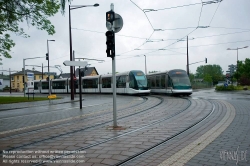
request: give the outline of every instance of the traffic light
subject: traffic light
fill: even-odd
[[[205,63],[207,63],[207,58],[205,58]]]
[[[46,54],[46,60],[50,59],[49,58],[49,56],[47,52]]]
[[[107,57],[111,57],[111,58],[115,57],[115,36],[113,31],[107,31],[106,33],[106,37],[107,41],[106,42],[107,47],[106,54],[107,52]]]
[[[112,24],[115,19],[115,13],[113,11],[110,11],[106,12],[106,21],[111,23]]]

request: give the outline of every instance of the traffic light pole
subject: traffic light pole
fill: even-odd
[[[117,110],[116,101],[116,75],[115,77],[116,71],[116,67],[115,54],[112,58],[112,70],[113,86],[113,128],[116,128],[117,126],[117,112],[116,108]],[[113,12],[114,12],[114,6],[112,2],[110,6],[110,7]],[[115,42],[115,32],[114,34],[114,44]],[[113,30],[114,32],[114,27],[112,28]]]

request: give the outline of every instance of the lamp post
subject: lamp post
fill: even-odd
[[[71,26],[71,13],[70,11],[76,9],[86,7],[96,7],[100,5],[96,3],[97,4],[91,5],[69,5],[69,32],[70,46],[70,61],[74,60],[73,59],[72,48],[72,41]],[[74,90],[73,75],[73,66],[70,66],[70,70],[71,84],[70,83],[71,87],[71,100],[74,100],[74,92],[73,88]]]
[[[144,55],[145,59],[145,76],[147,74],[147,70],[146,63],[146,55]]]
[[[238,47],[234,49],[229,48],[226,50],[237,50],[237,69],[236,72],[237,70],[237,75],[236,80],[237,78],[236,86],[238,86],[238,50],[241,49],[248,48],[248,46],[246,46],[244,47],[238,48]]]
[[[51,95],[51,91],[50,82],[50,74],[49,71],[50,73],[49,66],[49,56],[50,58],[49,53],[49,46],[48,42],[51,41],[56,41],[54,40],[47,40],[47,47],[48,61],[48,71],[49,85],[49,95]]]

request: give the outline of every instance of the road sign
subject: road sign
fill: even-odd
[[[44,75],[56,75],[56,72],[44,72]]]
[[[34,73],[30,72],[27,72],[27,77],[28,81],[34,81]]]
[[[115,20],[113,22],[113,27],[112,24],[110,22],[106,21],[106,29],[107,27],[108,31],[112,31],[114,27],[114,32],[116,33],[120,31],[122,29],[123,25],[123,20],[121,16],[119,14],[115,13]]]

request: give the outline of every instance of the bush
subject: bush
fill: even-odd
[[[232,85],[230,85],[226,87],[224,86],[216,86],[215,90],[220,91],[229,91],[236,90],[236,87]]]
[[[11,88],[6,85],[3,89],[4,90],[9,90]]]

